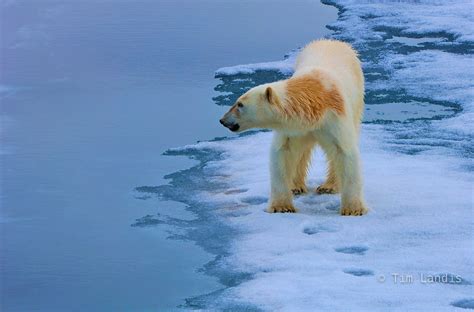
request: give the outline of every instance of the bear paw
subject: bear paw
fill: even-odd
[[[267,212],[272,213],[293,213],[297,212],[297,210],[292,204],[288,204],[284,205],[285,204],[281,204],[279,205],[274,205],[270,206],[267,210]]]
[[[307,193],[307,188],[304,186],[300,187],[296,187],[292,189],[293,196],[294,195],[299,195]]]
[[[367,213],[369,211],[361,201],[357,200],[347,204],[344,204],[341,209],[341,215],[346,216],[361,216]]]
[[[316,193],[319,194],[334,194],[338,193],[337,189],[334,187],[332,186],[322,185],[316,188]]]

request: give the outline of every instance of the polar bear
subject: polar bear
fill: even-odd
[[[317,40],[308,44],[297,56],[293,76],[288,79],[261,85],[253,88],[241,96],[219,122],[234,132],[239,132],[254,128],[265,128],[275,130],[270,154],[271,172],[271,197],[267,212],[297,212],[293,204],[293,194],[307,193],[306,176],[313,149],[316,144],[322,147],[326,155],[328,166],[327,180],[315,190],[318,194],[341,192],[341,215],[359,216],[368,212],[363,197],[359,150],[358,146],[359,130],[364,108],[364,79],[357,53],[346,43],[334,40]]]

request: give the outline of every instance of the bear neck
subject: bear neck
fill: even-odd
[[[275,83],[274,88],[281,102],[277,106],[278,113],[277,114],[280,118],[281,127],[284,129],[301,130],[320,126],[327,112],[332,112],[340,115],[344,115],[344,106],[343,99],[335,81],[328,76],[324,72],[317,70],[313,70],[302,75],[298,75]]]

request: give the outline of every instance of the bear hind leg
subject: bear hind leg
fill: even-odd
[[[329,155],[327,155],[327,160],[328,168],[326,181],[322,184],[316,188],[316,193],[319,194],[335,194],[339,192],[338,182],[337,181],[337,177],[334,160],[330,159]]]
[[[307,193],[306,179],[311,158],[312,147],[305,147],[297,159],[296,168],[293,179],[292,191],[294,195],[298,195],[302,194]]]
[[[360,216],[366,214],[368,210],[364,202],[362,194],[362,182],[360,168],[360,159],[358,148],[354,146],[353,147],[344,151],[338,148],[335,149],[335,156],[334,161],[337,178],[341,186],[341,209],[340,214],[346,216]]]
[[[296,137],[292,137],[289,142],[290,142],[289,148],[291,153],[289,166],[293,166],[293,170],[291,173],[291,189],[293,194],[296,195],[307,193],[306,179],[311,159],[312,153],[313,148],[315,144],[315,140],[310,136],[306,136]]]

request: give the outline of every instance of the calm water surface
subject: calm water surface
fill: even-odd
[[[130,227],[138,217],[158,212],[181,218],[193,218],[179,203],[136,199],[133,188],[142,185],[158,185],[164,183],[163,175],[191,165],[191,160],[160,156],[165,149],[229,134],[216,121],[226,108],[213,105],[214,70],[222,66],[279,59],[289,51],[327,33],[324,25],[336,18],[336,10],[314,1],[169,1],[58,1],[48,0],[14,1],[0,0],[0,39],[1,160],[0,263],[1,311],[120,311],[171,310],[183,303],[185,298],[213,291],[221,287],[216,279],[197,272],[198,268],[214,258],[191,242],[168,240],[167,226],[156,228]]]

